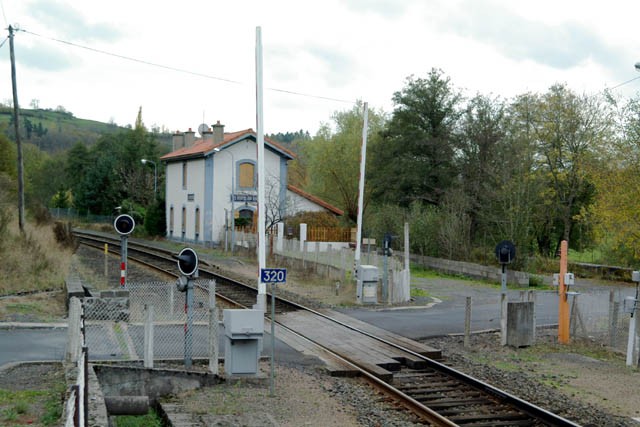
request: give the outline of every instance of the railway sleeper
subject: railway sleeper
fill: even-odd
[[[430,408],[436,410],[443,410],[458,407],[462,405],[475,405],[483,403],[487,401],[483,398],[460,398],[458,399],[442,399],[430,400],[416,399]]]
[[[415,357],[416,356],[397,356],[392,359],[396,360],[406,367],[413,369],[425,369],[429,366],[427,361],[423,359]]]
[[[532,423],[531,417],[523,413],[518,412],[496,413],[482,413],[459,415],[460,411],[443,411],[439,413],[457,424],[464,425],[470,425],[477,426],[476,422],[486,422],[486,425],[499,425],[498,422],[504,422],[506,423],[501,425],[521,425],[519,424],[513,424],[519,421]],[[528,424],[520,424],[524,426]],[[495,407],[490,409],[495,410]]]

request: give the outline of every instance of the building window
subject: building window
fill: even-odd
[[[182,209],[181,228],[182,235],[184,236],[186,232],[186,207],[183,207]]]
[[[187,185],[187,162],[183,162],[182,165],[182,188],[185,189],[186,189]]]
[[[244,162],[239,164],[239,183],[239,188],[244,189],[253,189],[256,187],[255,182],[255,164],[251,162]]]
[[[199,207],[195,209],[195,222],[194,220],[195,231],[196,241],[200,233],[200,209]]]
[[[170,207],[169,220],[169,230],[170,234],[173,234],[174,228],[174,207],[172,206]]]
[[[237,217],[235,221],[236,226],[245,227],[252,227],[254,222],[254,211],[250,209],[240,209]]]

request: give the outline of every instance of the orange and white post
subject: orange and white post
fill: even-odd
[[[560,248],[560,268],[558,294],[559,294],[558,335],[558,342],[562,344],[568,344],[570,337],[570,324],[569,307],[567,295],[567,288],[565,284],[565,276],[567,272],[568,256],[568,241],[562,240]]]

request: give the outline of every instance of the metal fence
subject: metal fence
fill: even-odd
[[[209,358],[211,354],[210,336],[212,327],[216,329],[215,335],[217,338],[218,311],[210,298],[209,288],[215,286],[213,281],[196,281],[193,289],[192,322],[192,347],[190,353],[186,347],[187,321],[185,293],[177,291],[175,283],[157,282],[130,283],[126,286],[129,292],[128,297],[114,298],[84,298],[86,338],[92,360],[145,360],[149,358],[153,360],[182,359],[189,353],[191,357]]]
[[[92,214],[89,212],[82,214],[75,209],[71,208],[48,208],[49,213],[51,217],[57,219],[72,220],[76,220],[81,222],[98,223],[109,223],[113,221],[113,216],[98,215]]]
[[[632,294],[633,289],[617,289],[615,290],[590,290],[567,296],[570,307],[570,336],[574,337],[590,339],[617,351],[626,352],[628,341],[630,314],[624,311],[624,298]]]

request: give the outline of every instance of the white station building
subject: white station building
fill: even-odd
[[[232,214],[236,222],[251,226],[257,224],[257,134],[251,129],[228,133],[224,133],[224,126],[217,122],[213,127],[203,131],[200,139],[196,138],[194,131],[178,132],[173,135],[173,151],[160,158],[166,165],[166,211],[167,237],[172,240],[202,244],[208,246],[216,246],[225,241],[225,234],[232,222]],[[300,211],[326,211],[338,216],[344,214],[341,210],[297,188],[287,184],[288,161],[295,158],[295,154],[276,142],[265,137],[265,202],[267,223],[275,223]]]

